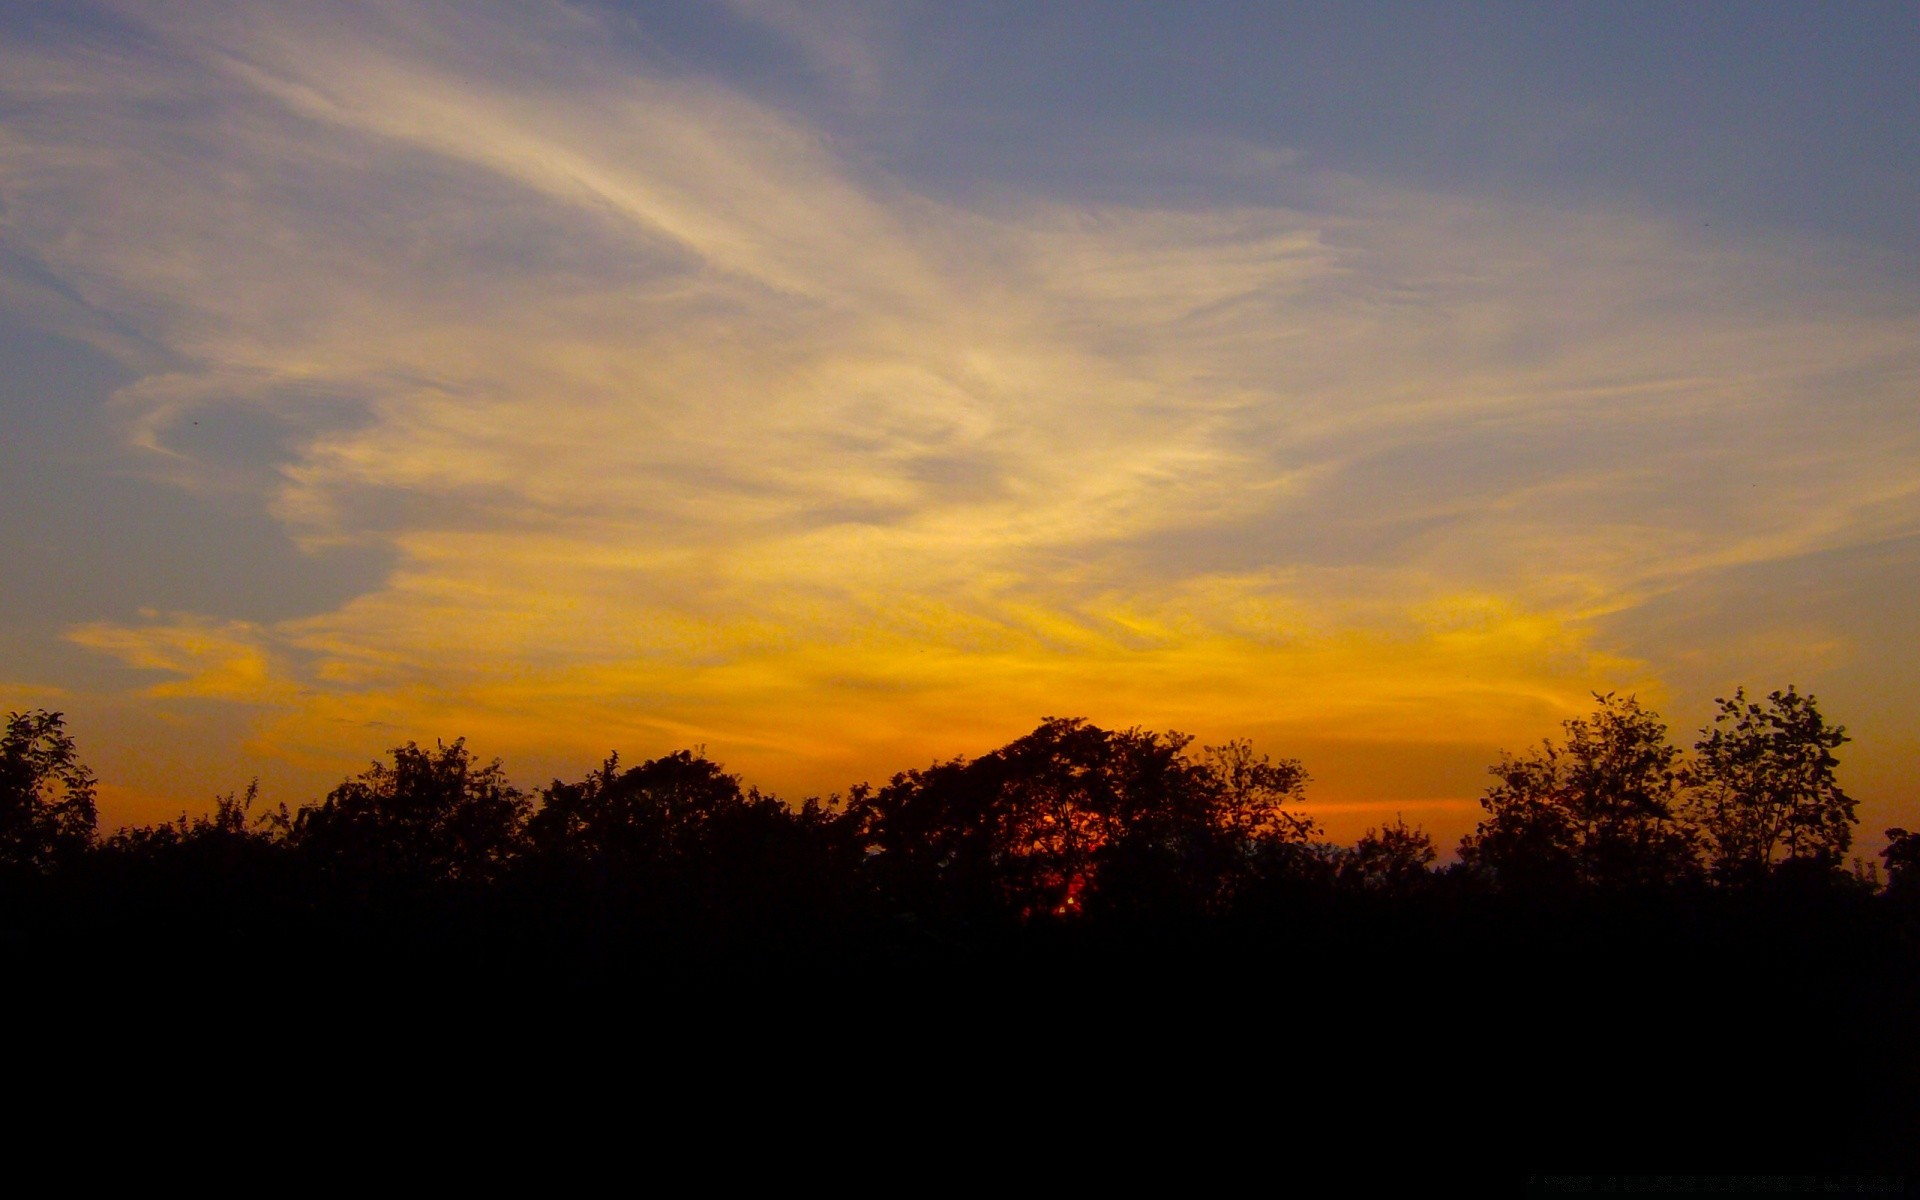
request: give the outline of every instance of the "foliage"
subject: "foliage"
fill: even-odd
[[[1340,867],[1341,883],[1368,891],[1392,894],[1407,894],[1418,890],[1430,881],[1430,867],[1438,854],[1430,837],[1421,828],[1408,826],[1397,816],[1393,823],[1380,828],[1369,828],[1342,860]]]
[[[1920,831],[1910,831],[1896,827],[1886,830],[1889,845],[1880,853],[1886,867],[1888,892],[1905,898],[1920,899]]]
[[[264,934],[288,908],[290,897],[298,893],[299,882],[289,860],[287,836],[293,821],[284,804],[267,813],[253,813],[259,794],[257,779],[242,792],[215,796],[213,813],[116,831],[101,843],[96,863],[101,880],[147,899],[140,914],[128,916],[168,930],[169,938],[189,928],[202,932],[251,928]]]
[[[1209,811],[1212,824],[1238,846],[1245,847],[1271,843],[1295,843],[1305,841],[1318,831],[1312,819],[1284,807],[1303,798],[1310,778],[1300,762],[1289,759],[1275,761],[1254,752],[1251,742],[1240,738],[1218,746],[1206,747],[1201,766],[1209,786]]]
[[[62,713],[36,710],[9,714],[0,747],[0,867],[41,872],[70,861],[86,851],[92,843],[97,821],[94,775],[78,761],[74,740],[67,734]]]
[[[529,840],[538,849],[586,863],[664,864],[710,857],[730,822],[780,820],[788,811],[778,800],[741,789],[739,779],[701,755],[683,750],[621,772],[617,753],[578,784],[555,782],[542,793],[543,803],[528,823]]]
[[[959,759],[896,775],[886,786],[858,798],[853,813],[883,888],[915,907],[993,908],[1025,917],[1066,917],[1094,909],[1139,906],[1207,909],[1219,906],[1271,846],[1301,842],[1312,830],[1311,822],[1283,808],[1302,794],[1308,777],[1297,762],[1268,760],[1242,741],[1208,749],[1199,762],[1185,752],[1192,739],[1180,734],[1106,730],[1077,719],[1048,719],[1031,733],[977,760]]]
[[[1668,742],[1666,724],[1634,698],[1596,694],[1597,710],[1591,717],[1566,720],[1564,745],[1548,742],[1522,758],[1506,754],[1491,771],[1499,781],[1481,800],[1488,815],[1460,845],[1460,857],[1468,866],[1491,875],[1504,886],[1646,886],[1675,883],[1692,875],[1697,860],[1690,829],[1676,818],[1679,750]]]
[[[425,883],[483,883],[498,876],[518,848],[530,806],[528,798],[509,783],[498,759],[484,766],[476,765],[462,738],[429,751],[411,742],[393,751],[393,766],[377,763],[335,788],[319,806],[302,808],[293,820],[289,839],[296,850],[355,877],[403,879]]]
[[[91,858],[118,887],[169,888],[207,912],[250,890],[311,913],[348,899],[348,911],[433,888],[432,914],[456,911],[467,896],[494,912],[547,903],[562,918],[727,932],[749,927],[779,940],[801,913],[889,913],[888,921],[939,918],[945,934],[981,922],[1225,915],[1267,920],[1339,891],[1391,897],[1547,889],[1639,889],[1688,884],[1700,878],[1703,850],[1717,880],[1731,884],[1794,867],[1794,876],[1829,885],[1849,844],[1854,802],[1834,782],[1843,729],[1826,724],[1813,700],[1789,688],[1755,704],[1736,691],[1685,767],[1659,716],[1630,697],[1597,695],[1593,714],[1564,722],[1564,738],[1494,765],[1480,824],[1460,845],[1460,865],[1437,873],[1432,839],[1401,820],[1370,830],[1350,849],[1324,844],[1300,807],[1309,779],[1299,761],[1265,757],[1244,740],[1194,750],[1191,737],[1056,718],[979,759],[956,759],[852,789],[847,809],[810,800],[798,808],[744,785],[698,751],[679,751],[627,768],[616,755],[575,783],[555,781],[534,800],[509,784],[500,763],[477,764],[463,742],[401,746],[309,807],[255,815],[257,788],[217,798],[212,814],[114,833]],[[26,894],[42,888],[33,877],[94,847],[93,776],[78,764],[59,713],[10,716],[0,769],[0,849]],[[1885,855],[1890,891],[1909,895],[1920,875],[1916,836],[1894,829]]]
[[[578,783],[555,782],[542,792],[543,803],[528,823],[528,843],[543,882],[577,892],[582,889],[625,905],[629,913],[674,911],[681,923],[745,914],[766,918],[783,908],[788,918],[837,899],[836,879],[849,873],[855,847],[830,809],[813,800],[796,809],[741,782],[700,753],[682,750],[622,771],[616,754]]]
[[[277,810],[255,815],[251,812],[258,799],[259,785],[255,778],[243,792],[215,796],[213,813],[191,816],[183,813],[177,820],[156,825],[130,827],[117,830],[104,841],[105,848],[122,853],[144,853],[164,848],[202,844],[219,844],[253,842],[276,844],[283,841],[292,824],[292,818],[283,803]]]
[[[1812,695],[1801,696],[1791,687],[1770,693],[1763,704],[1748,701],[1743,689],[1717,701],[1719,712],[1696,746],[1696,761],[1686,774],[1690,787],[1689,811],[1701,827],[1716,877],[1729,882],[1754,880],[1785,864],[1825,871],[1838,870],[1849,847],[1856,804],[1837,784],[1834,751],[1848,740],[1843,726],[1827,725]]]

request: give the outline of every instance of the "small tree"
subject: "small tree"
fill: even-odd
[[[1408,827],[1397,814],[1394,823],[1377,829],[1369,828],[1351,851],[1341,857],[1340,878],[1344,884],[1370,891],[1403,894],[1414,891],[1428,881],[1430,865],[1437,857],[1436,849],[1427,833],[1418,827]]]
[[[94,776],[77,759],[74,740],[65,731],[63,713],[36,710],[26,713],[10,713],[0,743],[0,867],[45,871],[83,852],[92,844],[97,820]]]
[[[1674,816],[1679,783],[1676,765],[1680,751],[1667,741],[1667,726],[1633,697],[1622,697],[1595,694],[1599,707],[1593,717],[1565,721],[1566,741],[1561,747],[1547,741],[1525,757],[1506,756],[1490,770],[1500,782],[1481,799],[1488,815],[1461,844],[1460,857],[1469,867],[1485,870],[1506,885],[1650,885],[1676,882],[1695,871],[1696,855],[1689,829]]]
[[[1697,759],[1687,774],[1690,793],[1688,809],[1705,836],[1715,876],[1728,882],[1759,878],[1785,863],[1817,870],[1838,870],[1851,843],[1856,803],[1837,785],[1835,749],[1849,740],[1842,726],[1827,724],[1811,695],[1801,696],[1791,687],[1770,693],[1763,704],[1748,701],[1743,689],[1717,701],[1719,711],[1696,745]]]
[[[1920,899],[1920,832],[1912,832],[1898,827],[1885,830],[1889,845],[1879,854],[1885,864],[1887,876],[1887,889],[1889,894],[1907,898]]]

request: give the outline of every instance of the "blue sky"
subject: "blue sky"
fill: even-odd
[[[258,775],[294,803],[400,739],[467,736],[529,780],[693,744],[783,792],[826,790],[949,753],[985,751],[1054,713],[1256,740],[1307,760],[1332,829],[1397,808],[1447,834],[1468,825],[1492,755],[1549,734],[1598,690],[1633,690],[1669,714],[1684,741],[1732,686],[1810,688],[1858,737],[1847,764],[1870,826],[1914,820],[1913,584],[1920,581],[1920,6],[1885,5],[809,5],[736,4],[7,6],[0,55],[0,452],[0,681],[9,705],[65,708],[108,782],[109,819],[151,819]]]

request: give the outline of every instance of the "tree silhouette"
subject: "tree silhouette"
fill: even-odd
[[[1763,703],[1749,702],[1742,688],[1716,702],[1720,708],[1710,729],[1704,730],[1686,779],[1691,783],[1689,809],[1703,831],[1716,877],[1731,882],[1759,879],[1783,864],[1816,871],[1838,870],[1850,843],[1856,802],[1837,785],[1835,749],[1849,740],[1842,726],[1826,724],[1812,695],[1801,696],[1790,686],[1786,692],[1772,691]]]
[[[1050,718],[1032,733],[980,759],[954,761],[896,775],[885,787],[856,801],[856,817],[878,860],[871,866],[891,892],[915,907],[1008,908],[1027,916],[1078,911],[1094,878],[1096,853],[1120,831],[1122,803],[1112,734],[1082,721]]]
[[[748,811],[769,819],[787,812],[777,800],[741,790],[740,781],[703,756],[683,750],[623,771],[615,754],[578,784],[555,782],[542,792],[542,805],[528,822],[529,841],[538,849],[586,864],[660,865],[697,860],[713,854],[718,828]]]
[[[319,806],[302,808],[293,820],[289,838],[295,849],[347,876],[407,880],[422,883],[485,883],[497,877],[518,846],[530,806],[529,798],[509,784],[499,761],[477,766],[462,739],[428,751],[411,742],[392,751],[393,766],[377,763],[335,788]]]
[[[828,809],[810,800],[798,809],[749,787],[700,753],[682,750],[621,771],[617,754],[577,784],[556,782],[542,792],[543,803],[528,822],[528,840],[547,883],[595,893],[604,900],[702,920],[768,914],[772,908],[815,909],[835,895],[841,873],[851,874],[852,843]]]
[[[977,760],[955,760],[895,776],[885,787],[858,796],[853,811],[882,887],[915,909],[995,909],[1028,917],[1067,917],[1097,908],[1216,908],[1273,846],[1302,842],[1312,823],[1282,807],[1302,793],[1307,777],[1297,762],[1267,760],[1242,742],[1209,749],[1200,762],[1186,754],[1190,737],[1137,730],[1111,732],[1079,719],[1049,718],[1033,732]]]
[[[1202,765],[1211,786],[1210,823],[1243,848],[1273,842],[1294,843],[1306,840],[1318,832],[1315,823],[1305,815],[1285,809],[1285,804],[1303,799],[1310,778],[1300,762],[1290,759],[1275,761],[1255,752],[1249,740],[1238,739],[1205,748]]]
[[[1920,831],[1913,832],[1896,827],[1885,830],[1889,845],[1880,853],[1887,870],[1887,887],[1889,894],[1907,900],[1920,900]]]
[[[1490,771],[1500,781],[1481,798],[1488,815],[1460,844],[1461,861],[1509,886],[1643,886],[1673,883],[1692,875],[1697,859],[1690,830],[1674,816],[1678,793],[1677,748],[1668,743],[1665,723],[1633,698],[1595,694],[1598,708],[1592,717],[1566,720],[1564,746],[1547,741],[1524,757],[1506,755]]]
[[[74,860],[92,845],[97,819],[94,776],[77,758],[74,740],[65,730],[63,713],[38,710],[10,713],[0,743],[0,868],[41,872]]]
[[[1369,891],[1400,895],[1413,893],[1430,881],[1430,865],[1438,855],[1430,837],[1419,827],[1408,827],[1398,815],[1393,824],[1367,830],[1350,852],[1342,857],[1339,874],[1342,883]]]

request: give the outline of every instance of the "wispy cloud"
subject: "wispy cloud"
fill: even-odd
[[[1075,206],[1036,193],[961,204],[859,163],[805,123],[725,85],[625,56],[572,10],[171,7],[118,48],[82,43],[4,52],[3,236],[144,346],[143,378],[115,398],[128,438],[182,480],[224,470],[180,448],[179,423],[232,406],[272,412],[302,431],[260,497],[303,540],[379,542],[398,554],[386,586],[333,611],[265,627],[212,614],[76,626],[74,641],[174,679],[161,692],[263,705],[258,748],[312,756],[354,729],[483,732],[503,751],[631,735],[636,753],[699,740],[775,781],[809,785],[1003,737],[1050,710],[1230,732],[1249,725],[1319,736],[1499,740],[1552,723],[1595,686],[1659,683],[1661,646],[1610,642],[1595,622],[1729,569],[1909,534],[1920,528],[1920,321],[1909,298],[1815,248],[1719,237],[1643,213],[1560,209],[1321,177],[1311,207]],[[881,87],[884,66],[845,60],[857,87]],[[829,30],[809,52],[839,63]]]
[[[239,621],[214,622],[194,615],[148,613],[153,623],[134,628],[102,623],[75,626],[67,635],[75,643],[119,659],[132,667],[168,674],[174,678],[147,688],[147,694],[156,698],[185,698],[218,700],[273,707],[297,699],[297,689],[287,681],[288,670],[267,647],[268,639],[258,627]]]
[[[23,711],[34,708],[58,708],[61,702],[72,694],[66,689],[55,685],[50,685],[0,680],[0,693],[8,697],[6,712]]]
[[[885,50],[888,7],[865,0],[816,0],[807,4],[790,0],[723,0],[725,8],[741,19],[769,30],[790,45],[822,81],[860,102],[876,102],[885,94],[892,73]]]

